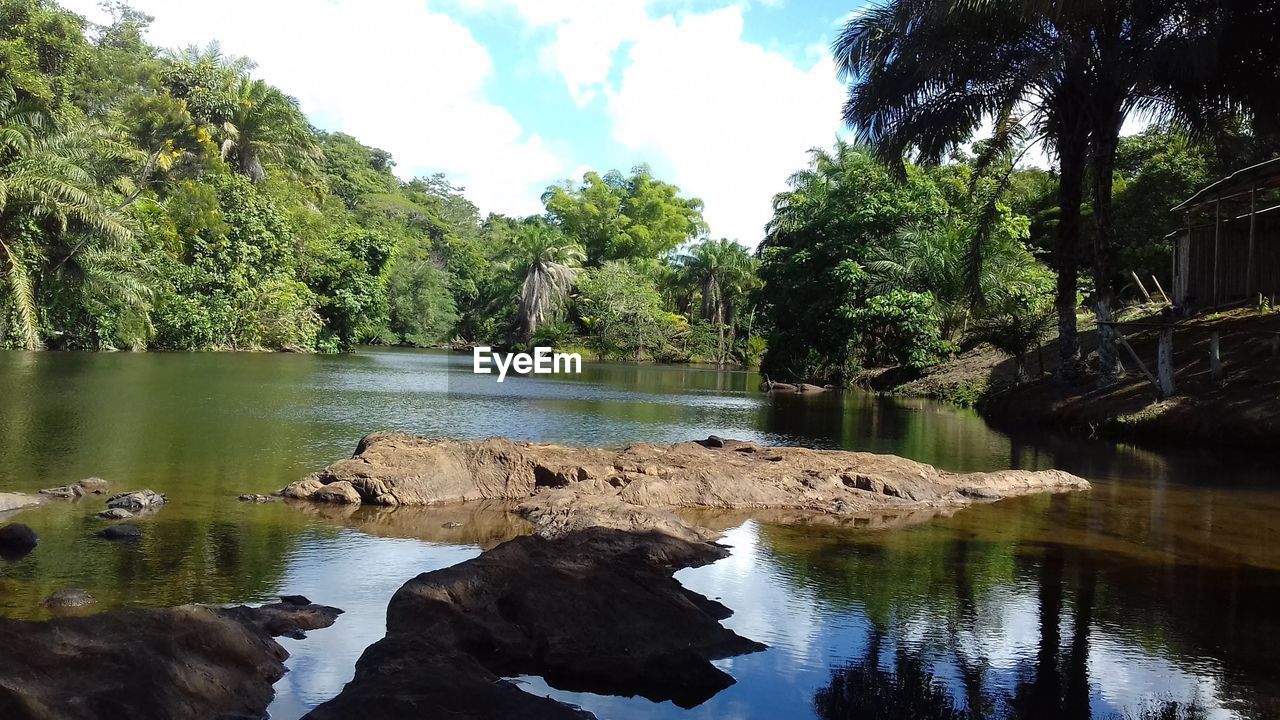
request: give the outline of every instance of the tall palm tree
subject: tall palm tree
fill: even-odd
[[[313,170],[320,153],[311,132],[310,127],[294,99],[263,81],[243,76],[238,79],[234,89],[234,105],[229,120],[224,126],[225,137],[221,149],[222,156],[240,173],[255,183],[262,181],[266,175],[264,161],[271,161],[306,172]]]
[[[971,137],[984,123],[994,120],[996,147],[1007,146],[1023,127],[1057,154],[1059,167],[1059,235],[1055,252],[1059,275],[1057,300],[1062,366],[1071,375],[1078,366],[1078,343],[1075,337],[1075,302],[1081,205],[1086,167],[1091,169],[1096,232],[1094,254],[1102,384],[1113,382],[1119,367],[1111,321],[1111,199],[1116,147],[1124,118],[1137,111],[1181,119],[1204,131],[1219,123],[1224,115],[1242,111],[1264,127],[1280,93],[1280,74],[1257,57],[1265,57],[1280,25],[1273,3],[1218,2],[1201,0],[889,0],[850,22],[834,45],[839,68],[854,80],[845,110],[846,120],[885,157],[899,162],[907,149],[915,149],[925,160],[936,160]]]
[[[11,322],[22,347],[33,350],[42,347],[33,272],[38,272],[40,264],[57,256],[58,267],[87,248],[89,239],[106,240],[108,246],[125,244],[132,236],[119,213],[104,202],[102,188],[95,174],[95,162],[131,159],[135,153],[89,126],[61,129],[41,107],[21,98],[10,84],[0,81],[0,311],[7,306],[9,319],[0,314],[0,323]],[[36,232],[67,236],[70,229],[84,234],[86,239],[65,248],[53,247],[51,243],[30,239],[32,221],[43,226]],[[86,258],[91,263],[95,256],[105,257],[105,249]]]
[[[755,279],[755,260],[743,245],[727,239],[707,239],[698,243],[676,258],[679,272],[687,287],[696,288],[701,298],[699,316],[717,329],[717,362],[728,362],[733,342],[734,313],[738,303]],[[729,329],[726,343],[726,325]]]
[[[861,140],[871,144],[881,158],[900,165],[907,150],[914,150],[922,161],[935,162],[971,138],[985,124],[994,120],[993,149],[1003,149],[1023,138],[1023,131],[1055,153],[1059,172],[1059,222],[1054,257],[1058,273],[1056,300],[1062,375],[1074,376],[1080,369],[1076,321],[1081,206],[1088,153],[1087,86],[1087,54],[1079,37],[1080,13],[1069,8],[1056,12],[1035,12],[1019,0],[956,2],[949,0],[887,0],[850,21],[832,46],[840,71],[852,80],[844,115]]]
[[[517,311],[520,333],[526,341],[545,323],[554,321],[560,317],[580,267],[587,257],[581,245],[568,239],[556,229],[543,224],[533,224],[521,228],[517,241],[517,251],[524,277],[521,287]]]

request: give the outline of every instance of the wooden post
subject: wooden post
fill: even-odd
[[[1215,307],[1220,304],[1219,291],[1219,269],[1220,247],[1221,215],[1221,197],[1218,197],[1215,203],[1215,223],[1214,246],[1214,253],[1212,269],[1213,277],[1212,287],[1213,289],[1213,304]]]
[[[1219,332],[1215,331],[1211,334],[1209,346],[1209,356],[1210,374],[1212,382],[1216,384],[1220,383],[1222,379],[1222,368],[1220,356],[1220,336]]]
[[[1173,305],[1168,296],[1165,292],[1158,279],[1158,277],[1153,274],[1151,277],[1156,287],[1163,299],[1166,304]]]
[[[1144,297],[1147,303],[1151,303],[1152,298],[1135,271],[1131,271],[1131,275],[1135,281],[1138,288]]]
[[[1256,188],[1252,188],[1250,192],[1250,216],[1249,235],[1246,268],[1246,289],[1245,298],[1253,297],[1256,285],[1254,275],[1254,270],[1256,250]]]
[[[1173,325],[1169,324],[1159,332],[1157,365],[1158,381],[1158,391],[1162,400],[1173,396],[1176,391],[1173,367]]]

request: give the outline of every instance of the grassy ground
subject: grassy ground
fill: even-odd
[[[1176,444],[1190,441],[1225,445],[1275,448],[1280,440],[1280,358],[1273,343],[1280,330],[1280,313],[1238,310],[1180,322],[1174,336],[1174,360],[1177,395],[1158,403],[1152,386],[1126,351],[1121,354],[1128,374],[1119,385],[1103,390],[1097,388],[1097,377],[1091,374],[1067,386],[1049,378],[1056,366],[1057,346],[1052,340],[1043,347],[1044,373],[1034,353],[1028,360],[1028,369],[1036,379],[1017,385],[1012,360],[988,347],[975,348],[917,378],[905,378],[891,370],[865,374],[859,382],[873,389],[974,405],[996,425],[1054,427],[1075,433],[1160,444]],[[1125,333],[1131,345],[1150,370],[1155,371],[1156,339],[1152,332],[1133,329]],[[1208,352],[1211,333],[1219,332],[1223,380],[1216,384],[1210,378]],[[1082,349],[1089,354],[1096,348],[1095,332],[1082,323]],[[1121,319],[1140,319],[1141,310]]]

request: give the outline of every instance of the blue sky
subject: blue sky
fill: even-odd
[[[354,135],[395,155],[401,176],[446,172],[486,211],[526,214],[540,212],[539,196],[548,183],[581,176],[586,169],[624,169],[645,161],[662,177],[704,200],[712,234],[755,245],[770,214],[770,198],[805,161],[808,147],[830,144],[842,130],[839,113],[844,94],[826,50],[840,23],[865,0],[222,0],[215,4],[171,0],[134,0],[135,6],[156,17],[150,41],[165,48],[219,41],[226,52],[248,56],[258,62],[257,74],[297,97],[314,124]],[[70,9],[100,20],[95,0],[62,0]]]

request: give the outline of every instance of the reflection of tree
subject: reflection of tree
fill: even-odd
[[[817,691],[814,702],[816,714],[823,720],[883,719],[888,720],[968,720],[971,716],[965,710],[957,708],[943,684],[933,677],[920,655],[906,651],[900,646],[893,651],[892,670],[881,668],[882,631],[874,630],[866,646],[863,659],[833,672],[830,685]]]

